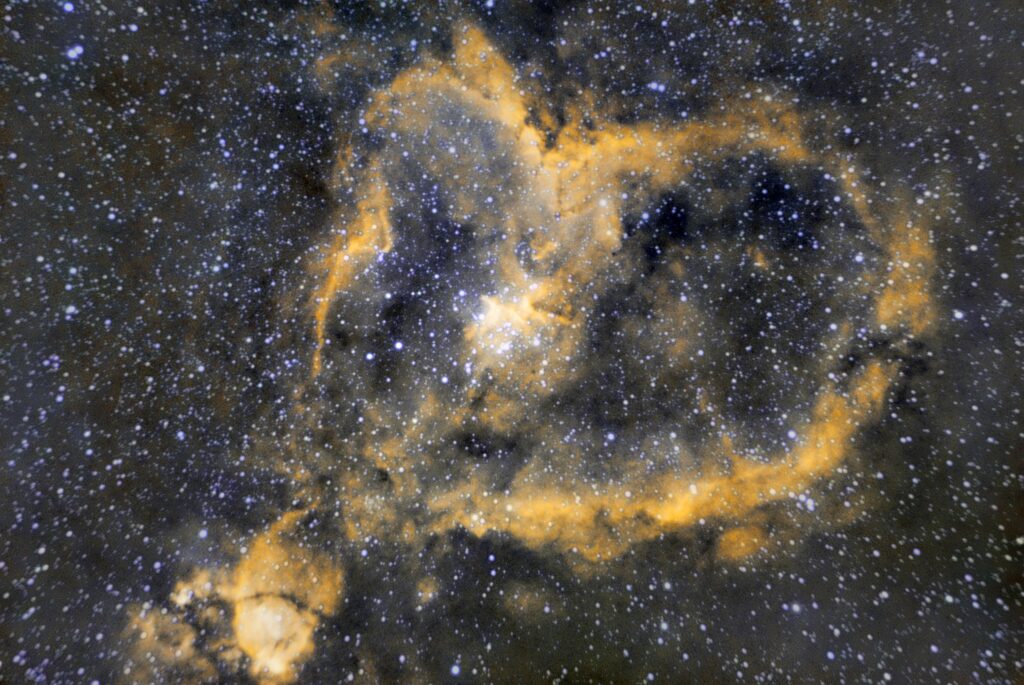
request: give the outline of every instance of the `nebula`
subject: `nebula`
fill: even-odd
[[[363,136],[340,150],[334,176],[340,207],[328,230],[327,245],[310,264],[313,343],[308,376],[296,390],[297,412],[327,424],[337,407],[332,401],[304,399],[337,377],[369,372],[376,356],[341,335],[349,318],[417,295],[385,263],[390,252],[424,253],[426,240],[446,240],[445,232],[466,231],[463,260],[441,292],[464,305],[444,317],[451,371],[411,368],[434,358],[415,351],[433,345],[421,330],[399,328],[390,374],[405,380],[399,386],[364,393],[353,460],[300,446],[270,460],[291,478],[304,509],[286,512],[221,581],[199,576],[208,593],[233,603],[233,645],[249,658],[253,678],[288,683],[310,655],[319,613],[333,614],[341,595],[342,564],[279,541],[274,532],[302,516],[331,511],[334,534],[356,544],[368,535],[398,541],[414,555],[451,530],[507,535],[529,548],[568,555],[580,574],[587,565],[621,556],[629,547],[712,520],[727,526],[716,546],[719,558],[735,563],[770,547],[782,522],[765,531],[764,510],[815,490],[856,457],[855,438],[883,412],[899,373],[896,363],[873,359],[837,374],[838,363],[859,337],[889,334],[905,346],[929,332],[934,315],[930,292],[934,258],[927,218],[901,201],[883,202],[860,176],[857,157],[814,152],[806,141],[801,113],[778,96],[725,107],[726,114],[700,122],[608,122],[586,92],[564,107],[566,122],[553,131],[543,127],[554,115],[519,91],[517,72],[475,25],[455,28],[451,60],[425,60],[407,69],[370,97],[361,120]],[[641,434],[651,423],[626,424],[607,434],[563,408],[586,375],[596,373],[594,321],[617,288],[639,286],[650,290],[648,320],[666,322],[664,362],[683,378],[706,361],[693,355],[692,332],[716,325],[699,303],[685,303],[687,261],[710,258],[684,241],[669,248],[653,268],[642,264],[643,223],[627,229],[627,217],[645,214],[669,193],[688,193],[698,166],[718,167],[738,158],[762,158],[786,179],[788,170],[827,178],[833,212],[852,223],[822,237],[832,253],[864,247],[874,258],[822,265],[821,285],[835,289],[836,311],[849,311],[818,344],[827,350],[801,416],[790,419],[798,434],[785,449],[761,446],[749,427],[711,405],[696,410],[719,426],[719,439],[700,446],[671,438],[647,446]],[[784,248],[753,234],[733,272],[772,269]],[[424,183],[436,190],[444,224],[424,228],[417,198]],[[657,422],[685,431],[693,413],[679,410]],[[640,368],[638,393],[658,384],[660,372]],[[645,450],[666,453],[652,458],[659,468],[636,468]],[[460,475],[460,449],[481,460]],[[520,447],[530,435],[547,437],[531,451]],[[664,388],[686,393],[686,383],[662,381]],[[602,447],[598,456],[579,448],[580,441]],[[185,585],[178,591],[202,598],[204,592]],[[339,482],[332,501],[322,484]],[[591,475],[598,459],[609,474]],[[747,444],[754,457],[737,450],[735,441]],[[867,304],[845,305],[865,292]]]
[[[0,561],[5,593],[0,678],[14,682],[763,682],[1011,682],[1020,677],[1019,512],[1019,274],[1019,109],[1014,71],[998,76],[992,56],[1020,54],[1007,20],[1020,12],[987,3],[973,18],[917,6],[827,4],[812,11],[762,3],[494,3],[325,3],[294,8],[92,9],[71,3],[9,15],[20,70],[46,26],[80,26],[56,67],[22,80],[3,112],[5,225],[16,254],[2,267],[9,282],[5,413],[11,448],[4,488],[14,504]],[[980,36],[971,48],[943,48],[950,26]],[[67,146],[29,127],[73,125]],[[78,109],[38,108],[73,92]],[[89,40],[109,26],[121,26],[108,45]],[[35,181],[44,159],[59,181]]]

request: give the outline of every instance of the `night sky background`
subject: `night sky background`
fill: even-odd
[[[1019,683],[1024,676],[1024,515],[1021,412],[1024,94],[1024,13],[1016,2],[543,2],[133,3],[75,0],[4,4],[0,50],[0,683],[669,682]]]

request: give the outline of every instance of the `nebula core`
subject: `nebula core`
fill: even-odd
[[[218,683],[1019,682],[1024,675],[1020,390],[1024,11],[1012,4],[857,3],[489,2],[232,4],[12,3],[5,7],[0,99],[3,428],[0,680],[15,683]]]

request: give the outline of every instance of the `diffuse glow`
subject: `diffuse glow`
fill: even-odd
[[[714,448],[687,445],[676,457],[693,465],[651,474],[624,467],[622,477],[584,485],[576,467],[587,460],[585,449],[564,442],[532,417],[544,400],[566,389],[587,367],[586,330],[593,303],[635,265],[624,245],[623,216],[686,184],[698,167],[758,152],[782,167],[814,167],[829,173],[882,256],[878,269],[865,269],[858,285],[872,299],[873,325],[920,336],[932,327],[935,309],[928,287],[934,260],[926,224],[901,203],[876,202],[852,160],[815,152],[803,136],[804,122],[796,106],[769,99],[735,101],[705,121],[622,124],[604,120],[589,93],[567,107],[566,126],[556,129],[546,105],[529,94],[513,68],[475,26],[457,29],[453,61],[424,58],[373,96],[364,115],[366,129],[386,141],[405,138],[419,145],[417,161],[427,174],[443,183],[451,215],[473,226],[479,241],[494,245],[493,290],[479,294],[477,305],[465,318],[456,355],[459,367],[470,370],[463,387],[445,387],[446,379],[421,395],[410,413],[382,398],[367,397],[359,428],[368,438],[354,460],[340,458],[331,469],[339,490],[340,534],[350,544],[375,536],[419,549],[458,526],[476,535],[504,534],[531,548],[564,554],[585,574],[589,565],[618,558],[632,546],[713,520],[724,527],[715,552],[727,564],[748,558],[770,543],[763,510],[814,487],[855,455],[858,430],[881,416],[899,369],[891,362],[871,361],[847,378],[821,378],[804,428],[792,447],[755,462],[733,451],[727,439]],[[292,542],[285,533],[294,529],[305,510],[286,514],[244,554],[233,572],[202,572],[178,591],[228,603],[233,617],[220,659],[246,659],[251,676],[262,682],[290,682],[313,651],[318,621],[339,609],[344,587],[341,562]],[[334,178],[355,200],[339,211],[326,246],[309,267],[316,286],[310,303],[313,337],[308,388],[335,374],[327,332],[349,297],[369,290],[377,256],[395,249],[393,170],[401,165],[400,145],[366,146],[354,141],[341,149]],[[500,486],[433,457],[449,435],[468,429],[508,433],[526,424],[546,450],[519,467],[508,484]],[[650,328],[684,329],[661,353],[680,360],[693,352],[685,328],[702,323],[702,312],[659,283],[647,292],[664,314]],[[295,478],[309,512],[331,504],[317,494],[311,478]],[[437,581],[426,571],[417,590],[423,604],[437,593]],[[751,247],[749,260],[757,269],[771,269],[771,255]],[[678,258],[665,266],[669,279],[683,280],[688,268]],[[174,637],[183,654],[191,650],[190,633]],[[280,470],[294,474],[293,455],[281,455]],[[430,479],[427,474],[451,467],[454,478]],[[478,137],[465,147],[455,135],[465,130]],[[489,176],[486,164],[502,167],[500,183]],[[856,324],[846,321],[836,335],[850,337]],[[387,474],[386,489],[370,483],[381,473]],[[152,650],[151,629],[139,644]],[[310,412],[296,401],[296,415]],[[515,249],[527,244],[527,260]]]
[[[181,613],[170,614],[147,607],[137,608],[128,633],[135,635],[135,649],[145,664],[153,654],[161,663],[180,664],[198,682],[215,682],[218,671],[212,659],[199,650],[200,643],[224,664],[236,669],[247,662],[250,675],[260,683],[291,683],[297,676],[299,667],[314,651],[313,635],[323,616],[333,615],[343,597],[344,575],[336,560],[300,544],[303,511],[288,512],[252,542],[233,571],[221,569],[197,569],[191,577],[178,583],[170,600]],[[184,612],[196,614],[195,624],[184,621]]]
[[[921,335],[931,326],[932,307],[927,285],[933,256],[926,231],[907,220],[903,207],[895,207],[895,221],[870,202],[864,182],[849,161],[813,153],[803,139],[801,117],[795,108],[767,100],[737,103],[712,120],[680,124],[650,122],[628,125],[600,121],[597,112],[587,111],[588,127],[578,109],[548,146],[543,131],[530,124],[530,113],[544,108],[518,88],[515,72],[475,27],[463,28],[452,64],[429,60],[404,72],[374,98],[365,119],[373,131],[429,132],[439,99],[457,100],[469,116],[494,124],[500,150],[509,149],[521,187],[508,189],[510,212],[494,216],[476,193],[453,187],[455,214],[481,218],[480,229],[506,233],[498,261],[498,295],[482,295],[482,313],[465,326],[463,359],[472,363],[477,378],[486,373],[496,386],[482,395],[470,386],[464,406],[448,406],[450,419],[432,430],[438,436],[465,422],[470,401],[475,423],[506,429],[535,402],[564,386],[582,364],[581,351],[588,300],[609,286],[608,273],[620,268],[624,210],[683,184],[697,163],[757,152],[768,154],[777,164],[817,166],[830,171],[873,240],[888,256],[880,284],[875,278],[877,324],[893,328],[904,322],[912,334]],[[795,449],[761,464],[730,454],[731,470],[695,478],[667,474],[645,482],[609,483],[601,494],[573,492],[560,477],[558,485],[545,485],[524,467],[508,494],[493,494],[475,477],[427,499],[427,507],[437,515],[424,529],[435,534],[457,525],[482,535],[491,530],[509,533],[532,547],[552,545],[592,560],[613,558],[634,543],[711,518],[740,521],[765,504],[804,490],[839,466],[850,453],[859,426],[878,416],[897,369],[874,362],[843,387],[824,381],[804,435]],[[424,162],[442,178],[469,175],[477,160],[440,157]],[[391,445],[413,451],[438,408],[432,396],[429,410],[420,413],[411,436]],[[322,330],[324,302],[344,296],[341,279],[330,278],[318,295],[317,330]],[[512,250],[522,237],[532,249],[529,269]],[[729,559],[757,550],[757,544],[737,545],[725,542]],[[385,182],[375,173],[369,182],[373,188]],[[366,226],[372,220],[361,213],[355,223]],[[313,370],[319,374],[319,340]],[[388,463],[403,463],[415,470],[397,454]],[[378,529],[365,520],[358,530]]]

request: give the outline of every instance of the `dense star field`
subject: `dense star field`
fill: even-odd
[[[1024,95],[1024,12],[1017,2],[544,2],[126,3],[119,0],[34,0],[4,4],[0,48],[0,683],[1020,683],[1024,677],[1024,511],[1021,420]]]

